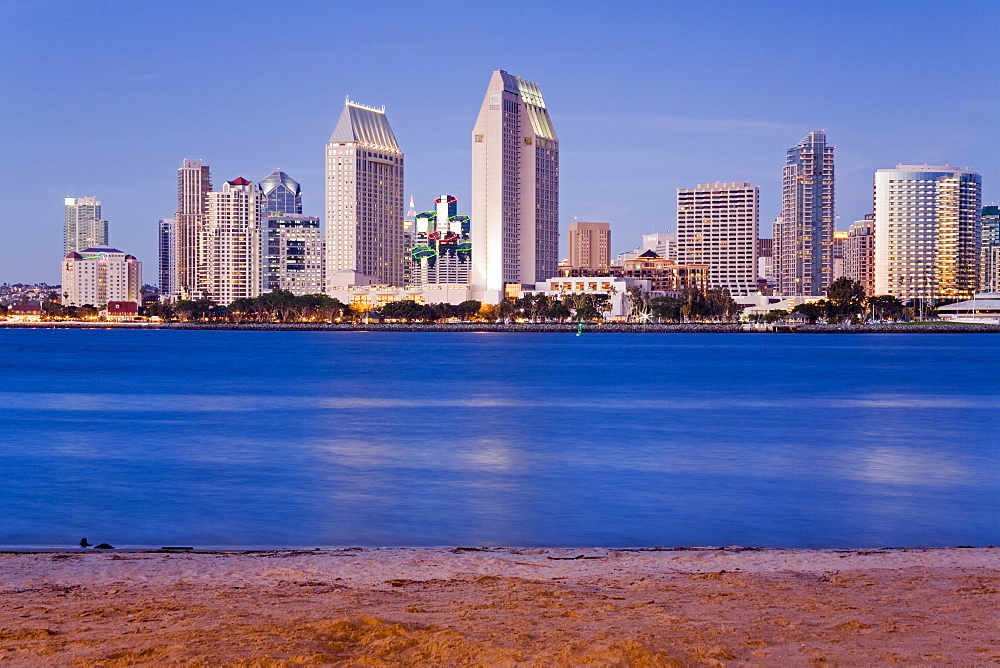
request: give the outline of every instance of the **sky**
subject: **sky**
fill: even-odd
[[[471,131],[492,71],[499,68],[540,84],[560,141],[560,215],[562,234],[573,220],[611,222],[614,254],[636,248],[643,233],[675,231],[676,188],[718,181],[748,181],[760,187],[761,236],[767,237],[780,207],[780,178],[786,150],[810,131],[824,129],[835,151],[838,230],[871,212],[873,170],[904,164],[951,164],[982,173],[984,204],[1000,200],[999,88],[995,81],[1000,2],[954,3],[927,0],[680,2],[665,1],[547,3],[516,0],[435,2],[302,0],[290,2],[4,0],[0,5],[0,210],[0,283],[59,282],[64,196],[95,196],[102,201],[112,245],[141,259],[147,284],[156,280],[158,219],[171,217],[176,207],[176,171],[185,157],[211,165],[215,187],[240,175],[258,181],[278,167],[302,183],[305,214],[322,216],[323,150],[347,97],[366,105],[383,106],[406,158],[405,194],[423,211],[442,193],[457,195],[460,213],[469,213]]]

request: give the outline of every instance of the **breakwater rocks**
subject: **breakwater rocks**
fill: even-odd
[[[75,328],[102,329],[169,329],[192,330],[271,331],[368,331],[391,332],[483,332],[576,334],[577,323],[303,323],[197,322],[190,323],[104,322],[83,322],[65,321],[43,322],[0,322],[0,328],[32,328],[52,329]],[[728,323],[693,323],[681,324],[625,323],[585,323],[582,334],[605,333],[826,333],[852,334],[895,333],[944,334],[951,333],[1000,333],[1000,325],[933,323],[894,323],[863,325],[780,325],[772,326]]]

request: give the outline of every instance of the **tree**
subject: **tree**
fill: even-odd
[[[557,300],[551,303],[545,314],[547,318],[563,322],[572,315],[568,306],[561,301]]]
[[[473,316],[480,312],[482,308],[482,303],[477,300],[466,300],[456,306],[455,311],[458,316],[464,320],[469,320]]]
[[[658,319],[679,322],[682,316],[681,308],[685,301],[675,297],[664,296],[654,298],[650,300],[650,310],[652,315]]]
[[[847,277],[841,277],[832,282],[826,293],[828,305],[827,319],[841,321],[848,320],[863,313],[865,308],[865,291],[862,284]]]
[[[600,312],[592,305],[588,304],[586,304],[576,309],[575,315],[577,320],[595,320],[601,318]]]
[[[876,320],[898,320],[902,318],[904,310],[903,302],[891,295],[878,295],[867,298],[868,307],[872,310],[872,317]]]
[[[771,324],[779,321],[788,315],[788,311],[783,309],[777,309],[775,310],[771,310],[765,313],[761,317],[761,321],[765,323]]]
[[[793,313],[800,313],[808,316],[810,320],[810,324],[814,324],[818,320],[827,318],[828,312],[828,302],[825,300],[819,300],[816,302],[800,304],[793,308]]]
[[[382,307],[380,313],[384,318],[405,320],[409,322],[414,320],[425,319],[427,315],[427,310],[421,305],[411,300],[405,300],[403,301],[391,302]]]

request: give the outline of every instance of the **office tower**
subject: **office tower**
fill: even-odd
[[[339,272],[354,271],[369,277],[379,284],[402,286],[404,278],[403,193],[404,159],[387,119],[384,107],[377,109],[352,102],[348,99],[326,147],[326,195],[327,255],[326,270],[328,281]]]
[[[757,270],[758,286],[763,286],[765,290],[774,283],[775,278],[773,270],[773,239],[769,238],[759,238],[757,241]]]
[[[503,297],[506,283],[535,283],[556,275],[558,262],[559,145],[539,85],[498,70],[493,73],[472,134],[472,237],[474,241],[472,267],[472,287],[485,301],[496,303]]]
[[[437,284],[468,285],[470,277],[470,265],[472,246],[470,239],[471,226],[469,216],[457,215],[457,199],[451,195],[443,195],[435,200],[436,210],[415,214],[413,246],[411,252],[411,285],[422,286]]]
[[[221,191],[206,193],[206,209],[200,256],[203,261],[199,267],[199,282],[206,296],[223,307],[238,299],[259,296],[261,291],[261,260],[262,242],[259,191],[254,183],[242,177],[225,182]]]
[[[982,211],[981,260],[979,291],[984,292],[1000,292],[1000,207],[991,205],[983,207]]]
[[[168,297],[175,294],[176,288],[174,277],[174,272],[176,264],[176,231],[173,219],[161,219],[158,226],[159,258],[159,288],[161,296]]]
[[[212,189],[209,165],[203,165],[201,160],[193,160],[185,159],[178,171],[178,207],[174,219],[175,241],[173,280],[174,288],[172,296],[183,299],[198,299],[202,297],[205,287],[198,282],[205,272],[199,272],[199,267],[204,261],[201,250],[201,235],[205,223],[206,203],[206,196]]]
[[[676,261],[677,257],[677,233],[652,233],[642,235],[642,244],[644,250],[651,250],[661,257]]]
[[[300,184],[278,168],[259,182],[262,215],[289,214],[302,214],[302,198]]]
[[[576,268],[599,269],[607,269],[610,265],[611,232],[609,223],[593,222],[575,222],[570,224],[568,234],[568,250],[569,266]]]
[[[66,306],[78,306],[89,305],[100,308],[106,306],[109,301],[122,301],[141,302],[141,263],[133,256],[103,244],[76,251],[69,252],[64,259],[62,267],[62,303]]]
[[[695,189],[677,189],[677,261],[681,264],[706,264],[710,265],[708,283],[710,288],[720,287],[727,288],[732,295],[746,295],[757,292],[757,259],[756,251],[759,222],[759,189],[747,182],[718,182],[698,185]]]
[[[825,131],[816,131],[808,134],[788,151],[782,179],[782,209],[773,229],[774,249],[773,262],[780,294],[791,296],[821,296],[832,281],[833,269],[832,249],[834,226],[834,147],[827,145]]]
[[[844,243],[844,276],[862,284],[867,296],[874,296],[874,250],[875,246],[874,214],[867,214],[864,219],[856,221],[849,228],[847,238]]]
[[[848,231],[834,231],[832,247],[831,251],[832,255],[832,281],[844,276],[844,245],[848,236]]]
[[[875,172],[875,278],[875,293],[892,295],[904,300],[966,299],[974,294],[978,278],[981,225],[981,179],[979,173],[947,166],[899,165],[893,169],[880,169]]]
[[[263,225],[263,277],[262,292],[269,292],[277,290],[287,291],[297,296],[322,293],[325,289],[324,281],[325,245],[319,218],[289,213],[265,217]]]
[[[101,202],[94,197],[65,197],[64,202],[65,213],[64,228],[64,255],[73,252],[77,252],[93,246],[108,244],[108,222],[101,219]]]

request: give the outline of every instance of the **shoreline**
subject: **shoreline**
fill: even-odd
[[[533,333],[577,333],[577,323],[391,323],[369,324],[336,323],[175,323],[105,322],[0,322],[0,329],[127,329],[131,330],[308,331],[406,332]],[[758,334],[785,334],[790,333],[813,334],[951,334],[961,333],[994,334],[1000,333],[1000,325],[949,323],[942,322],[925,324],[893,323],[874,325],[809,325],[779,326],[769,329],[755,329],[745,324],[660,324],[618,323],[584,324],[583,334],[612,333],[666,334],[673,333]]]
[[[674,665],[936,663],[977,664],[1000,660],[996,631],[1000,604],[1000,547],[803,550],[743,548],[451,548],[359,548],[241,552],[28,552],[0,554],[0,657],[19,665],[154,665],[187,663],[285,666],[307,664],[428,665]]]

